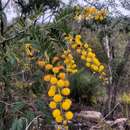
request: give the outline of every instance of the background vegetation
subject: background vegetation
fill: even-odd
[[[112,113],[109,118],[113,118],[119,113],[124,116],[129,116],[129,111],[125,106],[130,104],[130,91],[130,42],[130,18],[122,15],[112,17],[111,12],[103,22],[99,23],[90,21],[88,22],[85,21],[79,22],[74,21],[75,10],[82,7],[78,6],[74,6],[73,1],[70,1],[69,6],[59,0],[30,0],[27,2],[23,0],[14,0],[14,8],[17,8],[18,17],[17,17],[10,23],[8,23],[5,11],[9,1],[5,4],[0,0],[0,130],[28,130],[27,128],[31,121],[40,117],[43,119],[38,121],[43,123],[41,123],[40,127],[44,127],[46,125],[53,125],[53,121],[48,106],[47,89],[46,84],[41,78],[44,73],[43,71],[39,70],[34,61],[35,59],[30,60],[26,55],[24,45],[27,43],[31,43],[35,49],[39,50],[38,56],[42,56],[49,58],[58,54],[61,50],[66,49],[66,45],[64,41],[64,34],[74,33],[77,34],[81,34],[85,40],[86,40],[96,53],[101,62],[104,63],[107,69],[107,73],[109,78],[109,82],[107,85],[103,85],[97,76],[95,75],[89,70],[83,67],[83,63],[79,61],[79,57],[75,54],[75,59],[79,69],[78,73],[69,77],[71,84],[71,97],[74,103],[73,111],[78,111],[83,109],[75,106],[78,104],[82,104],[86,109],[90,107],[94,110],[100,110],[105,115],[113,109],[116,104],[120,104],[117,110]],[[89,3],[91,2],[85,0],[88,5],[95,6],[98,8],[106,8],[108,3],[98,4],[95,2]],[[128,4],[121,0],[123,6],[128,9]],[[108,2],[110,7],[116,7],[115,3]],[[33,124],[32,129],[41,129],[35,124]],[[47,13],[48,9],[50,13]]]

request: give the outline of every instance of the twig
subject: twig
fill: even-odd
[[[0,103],[2,103],[9,106],[11,106],[13,105],[3,101],[0,101]]]
[[[19,35],[17,34],[15,35],[14,35],[11,37],[7,38],[7,39],[3,37],[3,39],[4,40],[0,41],[0,44],[4,43],[17,37]],[[20,34],[24,32],[26,31],[24,30],[23,30],[18,33]]]
[[[6,102],[2,101],[0,101],[0,103],[2,103],[8,106],[11,106],[12,107],[15,103],[10,104]],[[16,110],[16,111],[22,114],[25,114],[23,112],[17,109]]]
[[[5,5],[2,9],[3,11],[5,9],[8,4],[9,4],[10,0],[8,0]]]
[[[38,119],[41,115],[39,115],[33,119],[27,126],[25,129],[26,130],[30,129],[29,128],[33,122],[33,121]]]

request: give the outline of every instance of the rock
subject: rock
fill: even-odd
[[[118,118],[120,119],[116,119],[114,122],[114,124],[122,124],[126,123],[128,119],[126,118]]]
[[[112,127],[117,129],[118,130],[125,130],[127,120],[129,119],[126,118],[120,118],[115,120],[113,125],[112,126]]]
[[[107,120],[106,119],[105,123],[110,126],[113,126],[114,122],[115,121]]]
[[[87,121],[98,122],[103,119],[103,117],[101,113],[96,111],[81,111],[81,112],[77,114],[77,117],[80,119],[86,120]]]
[[[76,121],[81,123],[81,126],[78,128],[81,128],[83,130],[102,130],[100,129],[107,130],[130,130],[130,125],[129,127],[128,119],[126,118],[121,118],[114,120],[116,121],[109,120],[105,120],[100,112],[94,111],[82,111],[78,113],[77,113],[75,117]]]

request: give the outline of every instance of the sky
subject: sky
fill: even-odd
[[[7,21],[10,22],[20,14],[17,14],[17,12],[15,8],[13,7],[14,3],[13,5],[13,0],[10,0],[10,1],[6,9],[5,10],[6,15],[7,17]],[[116,0],[117,5],[116,9],[117,7],[117,10],[122,11],[120,12],[124,15],[126,15],[130,16],[130,11],[127,10],[122,7],[121,6],[119,2],[121,0]],[[87,4],[83,1],[85,0],[77,0],[77,4],[76,2],[75,5],[78,4],[82,6],[85,6]],[[69,0],[61,0],[65,3],[68,4],[69,2]],[[3,3],[5,3],[9,0],[2,0]],[[100,2],[104,2],[104,0],[97,0]],[[111,9],[109,10],[112,12],[115,10]],[[89,0],[92,1],[98,1],[96,0]]]

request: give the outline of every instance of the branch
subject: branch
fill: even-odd
[[[25,129],[26,130],[28,130],[32,123],[36,120],[38,120],[39,117],[41,117],[41,115],[39,115],[33,119],[28,125]]]
[[[8,4],[9,4],[10,0],[8,0],[4,7],[1,9],[4,10],[5,9]]]
[[[2,44],[11,40],[15,38],[20,34],[25,32],[25,30],[23,30],[19,32],[19,34],[14,35],[11,37],[7,38],[7,39],[3,37],[3,39],[4,40],[0,41],[0,44]]]

